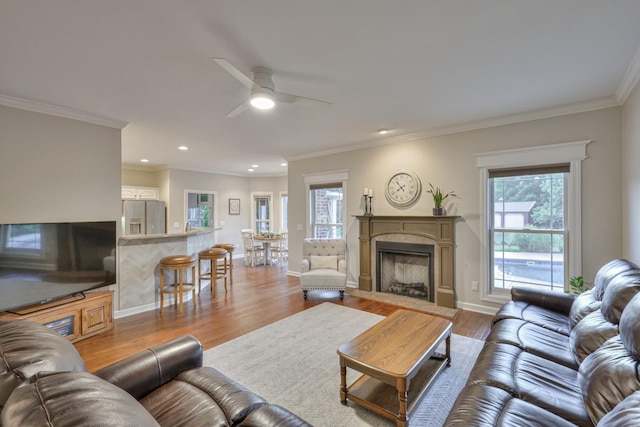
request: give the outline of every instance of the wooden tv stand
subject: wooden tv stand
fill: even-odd
[[[11,312],[0,313],[0,319],[10,318],[29,319],[45,325],[55,330],[72,342],[76,342],[109,330],[113,329],[113,312],[112,307],[113,291],[102,291],[98,292],[89,292],[81,296],[75,296],[49,303],[22,308]]]

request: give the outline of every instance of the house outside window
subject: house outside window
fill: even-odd
[[[581,274],[581,168],[589,141],[573,142],[476,154],[476,165],[479,169],[481,182],[481,221],[480,225],[481,255],[481,300],[502,303],[510,299],[510,288],[515,285],[530,287],[541,287],[555,291],[562,292],[568,289],[568,278]]]
[[[310,198],[312,218],[311,218],[313,238],[343,238],[343,191],[341,183],[329,183],[325,184],[312,185],[310,188]]]
[[[308,219],[306,237],[321,238],[335,238],[344,239],[345,235],[344,224],[345,213],[347,210],[346,204],[347,196],[347,183],[349,175],[348,170],[331,172],[308,174],[304,176],[305,183],[307,191],[307,217]]]
[[[569,171],[569,164],[522,169],[489,170],[489,187],[493,222],[490,226],[490,234],[493,250],[491,254],[492,258],[491,278],[492,292],[510,289],[514,284],[563,292],[568,278],[565,259],[566,251],[565,244],[568,233],[565,216],[567,200],[565,196]]]

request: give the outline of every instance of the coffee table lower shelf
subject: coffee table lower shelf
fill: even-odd
[[[389,419],[398,421],[399,416],[399,404],[398,391],[395,385],[388,384],[368,375],[362,375],[348,387],[346,397],[355,403]],[[408,420],[415,406],[437,378],[438,374],[448,366],[449,361],[448,359],[436,356],[427,361],[411,381],[408,392],[407,401],[407,418]]]

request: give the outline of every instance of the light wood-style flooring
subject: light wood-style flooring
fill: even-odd
[[[185,304],[183,315],[178,313],[177,307],[166,306],[161,314],[156,310],[114,320],[114,329],[77,343],[76,347],[85,360],[89,371],[93,371],[142,350],[183,334],[192,334],[202,342],[205,350],[306,309],[325,302],[330,302],[386,316],[401,307],[379,302],[345,295],[344,301],[340,301],[337,291],[309,291],[309,298],[306,302],[299,287],[299,278],[286,276],[286,267],[270,266],[246,267],[238,259],[234,271],[234,285],[229,284],[226,296],[222,281],[218,282],[216,299],[211,298],[211,288],[207,287],[196,299]],[[490,331],[491,316],[462,310],[453,321],[453,333],[484,340]]]

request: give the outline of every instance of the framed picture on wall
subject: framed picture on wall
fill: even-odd
[[[229,202],[229,215],[239,215],[240,213],[240,199],[231,199],[230,197]]]

